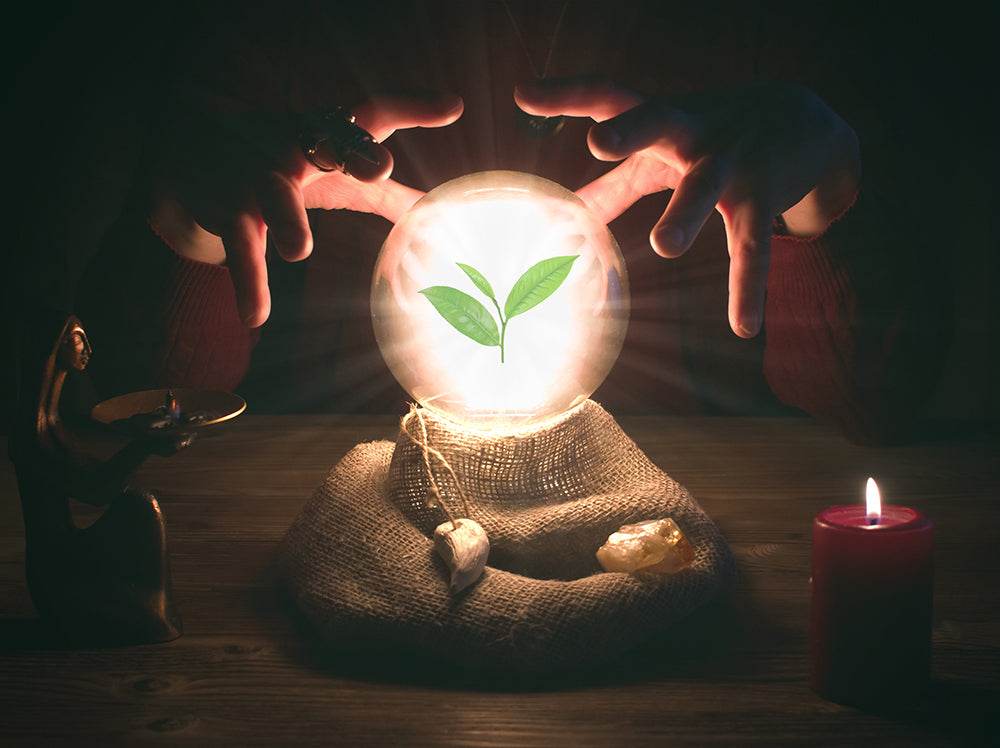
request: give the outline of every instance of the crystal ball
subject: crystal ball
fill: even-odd
[[[607,376],[621,349],[629,314],[629,288],[624,260],[612,233],[577,195],[552,181],[520,172],[490,171],[471,174],[442,184],[422,197],[394,226],[381,248],[372,280],[371,311],[375,335],[382,354],[394,376],[416,401],[459,425],[478,431],[516,431],[542,425],[583,403]]]

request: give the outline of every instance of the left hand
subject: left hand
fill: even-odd
[[[608,223],[643,196],[667,189],[675,191],[649,238],[653,249],[663,257],[677,257],[687,251],[714,208],[723,216],[730,257],[728,320],[735,333],[746,338],[758,334],[762,321],[773,217],[782,215],[791,234],[805,236],[820,234],[853,200],[860,182],[860,153],[854,130],[811,92],[797,85],[759,84],[683,96],[649,99],[603,78],[590,77],[536,81],[515,90],[516,103],[529,114],[587,116],[600,123],[591,128],[587,142],[595,158],[625,162],[576,192]]]

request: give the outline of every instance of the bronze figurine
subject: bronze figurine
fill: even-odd
[[[88,437],[77,432],[63,415],[69,407],[63,392],[67,378],[85,370],[92,350],[80,321],[73,315],[64,324],[50,352],[22,362],[28,389],[22,393],[23,407],[10,439],[10,455],[16,469],[26,532],[26,575],[29,591],[40,616],[75,645],[116,645],[168,641],[181,635],[181,622],[172,596],[164,521],[159,504],[153,493],[129,486],[131,476],[150,454],[169,455],[191,443],[190,434],[144,435],[132,439],[106,460],[88,451]],[[75,524],[69,498],[108,508],[91,526],[82,529]]]

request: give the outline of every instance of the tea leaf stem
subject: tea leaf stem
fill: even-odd
[[[497,311],[500,322],[500,341],[499,345],[500,351],[501,363],[505,363],[505,350],[504,346],[505,340],[505,333],[508,321],[505,317],[498,302],[495,297],[491,296],[489,297]]]

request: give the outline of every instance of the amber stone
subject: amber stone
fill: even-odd
[[[673,574],[690,565],[695,557],[694,549],[673,520],[666,518],[622,526],[617,532],[611,534],[606,542],[596,553],[597,559],[605,571],[612,572],[664,574]]]

